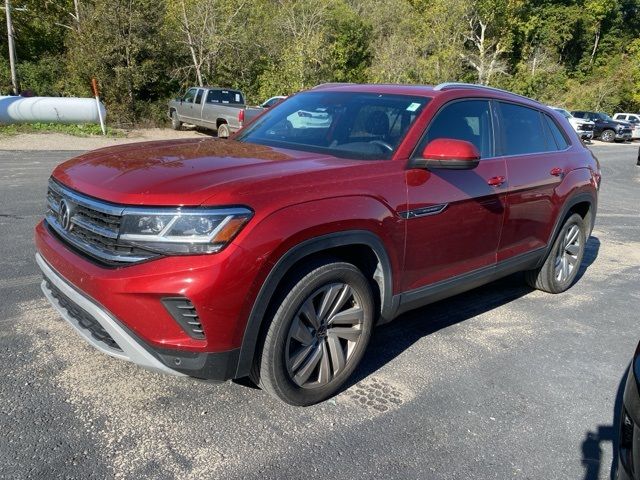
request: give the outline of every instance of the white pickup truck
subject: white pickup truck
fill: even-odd
[[[172,128],[179,130],[183,123],[197,126],[217,131],[218,138],[227,138],[231,134],[242,128],[244,124],[262,112],[264,107],[246,107],[244,94],[240,91],[216,87],[192,87],[181,97],[170,101],[168,105]]]

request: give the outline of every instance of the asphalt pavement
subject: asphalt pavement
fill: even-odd
[[[603,180],[597,221],[577,284],[567,292],[556,296],[528,289],[519,274],[402,316],[392,324],[379,328],[352,385],[340,395],[315,407],[297,408],[284,405],[259,390],[238,383],[212,384],[151,373],[93,350],[48,306],[39,289],[40,276],[35,265],[32,229],[44,213],[47,178],[55,165],[79,152],[0,151],[0,478],[265,479],[471,479],[609,479],[616,428],[614,417],[625,370],[640,337],[639,319],[640,305],[640,167],[636,166],[638,144],[592,147],[602,164]]]

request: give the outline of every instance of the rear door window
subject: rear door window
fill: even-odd
[[[201,104],[202,100],[203,92],[205,92],[201,89],[199,89],[195,98],[195,104]]]
[[[467,141],[475,145],[483,158],[493,157],[493,131],[491,110],[489,100],[465,100],[463,101],[456,101],[445,106],[437,115],[431,123],[425,136],[419,146],[418,152],[422,152],[428,143],[439,138],[447,138]]]
[[[502,137],[502,155],[517,155],[530,154],[548,151],[546,133],[542,121],[541,115],[539,111],[524,106],[508,103],[498,102],[501,123]]]
[[[547,132],[548,136],[548,142],[549,150],[562,150],[567,149],[569,145],[565,137],[562,133],[560,129],[552,118],[545,114],[542,114],[546,123]]]

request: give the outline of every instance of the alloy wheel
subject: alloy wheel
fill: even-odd
[[[556,280],[563,283],[567,281],[572,276],[574,272],[579,266],[579,259],[581,243],[580,228],[574,224],[567,231],[560,245],[556,258],[554,271]]]
[[[351,358],[361,337],[364,318],[364,310],[355,291],[346,283],[331,283],[316,290],[305,300],[295,315],[289,330],[285,346],[285,358],[287,370],[294,383],[303,388],[314,388],[326,385],[345,369]]]

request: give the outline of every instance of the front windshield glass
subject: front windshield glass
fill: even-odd
[[[357,159],[386,159],[390,158],[413,123],[430,99],[423,97],[370,93],[309,91],[298,94],[275,106],[256,121],[240,133],[236,140],[277,147],[322,153],[341,157]]]
[[[611,117],[608,115],[604,113],[598,113],[597,115],[601,120],[608,121],[612,121]]]

